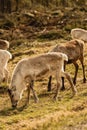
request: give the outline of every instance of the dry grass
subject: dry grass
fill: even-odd
[[[52,98],[54,94],[55,89],[55,78],[53,81],[53,88],[52,92],[47,92],[47,83],[48,79],[43,79],[40,81],[36,81],[35,84],[35,89],[37,92],[40,100],[38,104],[34,103],[33,97],[31,93],[30,103],[28,107],[26,107],[23,111],[22,106],[23,105],[26,98],[26,92],[24,93],[22,101],[20,101],[19,105],[17,110],[13,110],[11,107],[10,101],[8,96],[6,87],[3,84],[3,92],[1,88],[0,90],[0,130],[87,130],[87,83],[83,84],[82,68],[80,64],[79,71],[79,72],[77,80],[77,84],[76,86],[78,91],[78,95],[73,98],[71,98],[72,94],[71,90],[67,81],[66,81],[65,85],[66,89],[64,92],[60,92],[61,100],[59,100],[55,102],[53,102]],[[14,49],[14,48],[9,50],[11,51],[13,55],[16,54],[13,60],[9,62],[10,77],[17,62],[21,59],[25,57],[27,57],[39,54],[44,52],[48,52],[55,44],[59,42],[63,42],[63,40],[59,41],[54,40],[56,41],[44,42],[38,42],[36,41],[31,44],[31,42],[29,45],[25,44],[21,45]],[[74,71],[74,69],[73,65],[69,65],[68,67],[67,65],[67,72],[68,70],[73,78]],[[86,48],[87,50],[87,46],[86,44],[85,55],[85,66],[87,63],[87,56]],[[31,51],[35,53],[29,53],[27,52],[32,52]]]

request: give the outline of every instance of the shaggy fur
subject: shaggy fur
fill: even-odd
[[[75,94],[76,92],[76,90],[69,75],[68,74],[64,72],[63,68],[64,64],[64,61],[68,61],[68,57],[65,54],[61,53],[52,52],[50,53],[43,54],[30,58],[24,59],[18,62],[18,63],[13,72],[13,73],[10,86],[9,90],[9,94],[11,99],[12,105],[14,107],[16,107],[19,100],[21,99],[23,91],[28,87],[28,100],[29,102],[30,89],[30,87],[32,91],[35,99],[35,102],[39,101],[38,100],[37,96],[33,88],[33,82],[37,79],[39,79],[50,76],[50,75],[54,75],[56,79],[57,86],[56,91],[56,95],[55,93],[54,99],[57,99],[58,92],[61,85],[61,79],[62,75],[63,77],[65,76],[69,81],[72,88],[73,93]]]
[[[0,48],[0,84],[2,81],[6,81],[7,84],[8,78],[8,73],[7,64],[10,58],[11,60],[12,56],[11,53],[6,50],[1,50]]]
[[[77,62],[78,59],[81,63],[83,71],[83,81],[85,84],[86,80],[85,72],[84,65],[84,42],[80,40],[72,40],[63,44],[56,45],[50,52],[61,52],[67,55],[68,57],[68,62],[65,62],[64,67],[65,69],[66,65],[66,64],[70,64],[73,63],[75,67],[75,73],[73,81],[74,84],[76,84],[77,74],[79,66]],[[48,91],[51,91],[51,81],[52,77],[50,76],[48,84]],[[62,78],[62,88],[60,89],[64,90],[65,89],[64,84],[64,78]]]
[[[72,29],[71,32],[71,36],[73,39],[77,39],[82,40],[85,42],[87,42],[87,30],[86,30],[79,28],[74,28],[76,29]]]

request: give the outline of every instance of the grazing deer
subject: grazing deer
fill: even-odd
[[[87,42],[87,30],[86,30],[79,28],[74,28],[76,29],[72,29],[71,32],[71,36],[73,39],[77,39],[82,40],[85,42]]]
[[[76,84],[77,75],[79,66],[77,62],[79,60],[81,63],[83,71],[83,81],[85,84],[86,80],[85,72],[84,63],[84,42],[80,40],[72,40],[63,44],[56,45],[50,52],[60,52],[66,54],[68,58],[68,62],[65,61],[64,66],[64,71],[66,67],[66,64],[71,64],[72,63],[75,67],[75,73],[73,81],[74,85]],[[51,84],[52,76],[49,77],[48,87],[48,91],[51,91]],[[62,79],[62,86],[61,90],[64,90],[65,89],[64,84],[64,76]]]
[[[4,81],[6,81],[7,84],[8,80],[8,73],[7,64],[10,58],[11,60],[12,56],[11,53],[6,50],[1,50],[0,48],[0,83]]]
[[[34,97],[36,103],[38,100],[37,96],[33,88],[33,84],[35,80],[39,78],[43,78],[52,75],[54,75],[56,79],[56,92],[54,96],[55,101],[57,98],[58,92],[61,85],[61,77],[66,77],[68,80],[71,86],[72,90],[74,94],[76,93],[76,89],[75,86],[74,86],[69,74],[65,72],[64,71],[63,67],[64,65],[64,61],[68,61],[68,56],[62,53],[51,52],[51,53],[40,54],[40,55],[34,57],[23,59],[17,63],[17,64],[13,72],[9,89],[8,90],[12,105],[13,108],[17,107],[18,101],[22,98],[22,94],[25,89],[27,88],[28,90],[28,96],[26,104],[29,102],[30,89],[32,90]]]

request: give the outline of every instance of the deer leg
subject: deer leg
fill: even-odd
[[[27,95],[27,99],[25,105],[25,106],[29,104],[30,94],[30,85],[27,85],[27,91],[28,91]]]
[[[65,90],[64,81],[64,77],[62,77],[62,85],[61,90],[64,91]]]
[[[0,71],[0,83],[3,82],[5,76],[4,75],[3,71],[4,70]]]
[[[65,78],[66,76],[66,78],[69,82],[72,89],[73,94],[74,96],[77,92],[77,90],[73,83],[71,78],[69,74],[65,72],[62,72],[62,74]]]
[[[9,83],[8,82],[8,71],[5,67],[4,71],[4,75],[3,82]]]
[[[64,81],[64,77],[62,77],[62,85],[61,90],[64,91],[65,90]],[[64,70],[65,72],[66,65],[65,63],[64,66]]]
[[[57,87],[56,92],[54,96],[54,100],[57,100],[58,94],[59,89],[60,91],[61,83],[61,78],[60,74],[57,73],[56,75]]]
[[[85,72],[85,67],[83,61],[84,63],[84,57],[81,57],[80,61],[82,66],[83,72],[83,83],[86,83],[86,79]]]
[[[48,91],[51,91],[51,84],[52,76],[49,77],[48,86]]]
[[[33,88],[34,84],[34,81],[31,81],[30,88],[32,90],[35,102],[37,103],[39,100],[35,91]]]
[[[73,81],[74,85],[76,84],[77,75],[79,66],[78,65],[76,62],[73,63],[75,67],[75,73]]]

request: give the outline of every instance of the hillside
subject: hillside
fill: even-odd
[[[16,39],[16,44],[21,44],[21,42],[31,41],[36,39],[41,40],[49,40],[60,39],[62,38],[68,40],[70,39],[70,33],[71,29],[77,27],[85,29],[87,29],[87,17],[86,19],[87,13],[87,8],[85,7],[72,7],[74,8],[68,7],[64,8],[62,7],[60,8],[59,6],[59,8],[51,10],[52,11],[48,10],[43,12],[36,10],[25,10],[25,9],[20,12],[13,12],[10,14],[5,14],[0,16],[0,38],[6,39],[8,40],[14,45]]]

